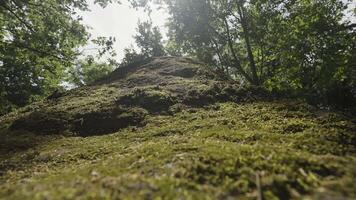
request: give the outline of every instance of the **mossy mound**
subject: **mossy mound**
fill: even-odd
[[[259,192],[267,199],[356,199],[355,185],[356,175],[356,125],[339,114],[319,111],[302,102],[277,100],[242,103],[219,103],[201,108],[186,106],[182,104],[171,115],[147,114],[144,126],[139,127],[133,126],[121,129],[114,134],[91,137],[63,137],[56,135],[37,135],[27,132],[2,132],[0,148],[0,198],[9,199],[256,199]]]
[[[207,67],[188,58],[163,57],[154,59],[150,62],[137,66],[129,66],[120,68],[105,78],[90,86],[80,88],[65,92],[56,92],[48,97],[45,101],[39,102],[20,110],[16,113],[4,118],[10,126],[11,131],[23,130],[40,134],[60,134],[88,136],[93,135],[101,135],[115,132],[122,128],[135,125],[139,126],[144,124],[146,113],[155,114],[167,114],[171,106],[178,104],[183,104],[189,106],[200,106],[220,101],[231,101],[235,102],[239,100],[252,99],[251,95],[267,97],[263,92],[251,90],[246,91],[230,81],[225,77],[217,74]]]
[[[256,199],[260,193],[264,199],[356,199],[356,125],[354,120],[339,113],[320,110],[301,101],[286,99],[273,99],[269,93],[259,88],[240,88],[238,84],[230,81],[223,76],[216,75],[207,68],[189,59],[179,58],[158,58],[145,65],[119,69],[108,77],[93,85],[53,95],[45,101],[36,103],[8,115],[0,119],[0,199]]]

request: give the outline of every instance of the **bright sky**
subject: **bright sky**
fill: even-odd
[[[89,32],[92,34],[93,38],[100,36],[108,37],[112,36],[116,38],[116,42],[114,47],[118,55],[118,60],[121,60],[123,57],[123,49],[135,44],[133,37],[134,34],[135,36],[137,24],[139,20],[145,21],[149,18],[148,13],[141,9],[137,10],[132,8],[128,2],[125,0],[120,4],[110,4],[104,9],[98,5],[94,5],[93,0],[89,7],[91,12],[80,13],[83,17],[83,23],[93,28]],[[162,9],[155,7],[150,15],[155,26],[161,27],[162,35],[165,31],[164,25],[169,14]],[[89,46],[88,49],[93,48]],[[90,52],[86,52],[86,53],[90,54]]]

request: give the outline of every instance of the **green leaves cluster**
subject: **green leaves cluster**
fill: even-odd
[[[355,87],[355,72],[356,60],[355,44],[356,39],[355,24],[344,20],[345,11],[348,5],[343,1],[339,0],[280,0],[276,1],[260,0],[239,0],[235,1],[225,0],[165,0],[164,2],[171,16],[169,24],[169,32],[170,44],[174,44],[176,51],[186,55],[194,56],[203,61],[214,65],[220,70],[244,82],[256,85],[264,85],[272,90],[315,91],[322,93],[332,87]]]
[[[152,20],[143,22],[139,22],[135,32],[138,32],[134,36],[135,42],[140,51],[138,51],[133,47],[124,49],[124,57],[121,63],[121,66],[143,62],[147,59],[154,57],[157,57],[166,55],[166,48],[163,41],[163,37],[158,27],[153,25]]]
[[[78,59],[82,52],[79,51],[80,47],[86,45],[90,37],[87,31],[87,27],[82,24],[78,11],[89,11],[87,1],[85,0],[67,0],[63,1],[51,0],[2,0],[0,3],[0,114],[5,113],[15,107],[23,106],[35,100],[47,95],[60,86],[68,70],[77,65]],[[98,38],[93,42],[103,47],[98,53],[101,55],[112,51],[113,38]],[[115,0],[96,0],[95,2],[104,7],[109,3],[120,2]]]
[[[141,50],[141,53],[147,57],[155,57],[162,56],[165,54],[164,47],[162,43],[162,36],[158,27],[154,27],[151,21],[145,21],[147,22],[142,22],[138,23],[137,33],[134,37],[135,40],[138,46]]]
[[[78,55],[77,47],[84,45],[89,37],[85,27],[81,23],[81,18],[75,16],[77,10],[87,10],[87,5],[85,1],[72,0],[70,1],[62,1],[48,0],[44,1],[26,0],[5,0],[0,2],[0,25],[1,29],[0,34],[0,83],[2,106],[23,106],[34,99],[47,94],[59,85],[63,72],[65,68],[71,66]]]
[[[89,56],[87,58],[79,60],[76,64],[67,70],[66,80],[70,87],[75,87],[93,84],[98,79],[102,78],[112,72],[114,68],[114,64],[112,63],[100,62],[95,61],[95,57]]]

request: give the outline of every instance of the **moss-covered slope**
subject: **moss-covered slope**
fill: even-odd
[[[108,77],[91,86],[53,95],[47,100],[32,105],[1,118],[0,167],[0,199],[205,199],[256,199],[260,193],[266,199],[356,199],[356,125],[351,119],[337,113],[322,111],[299,101],[273,99],[263,90],[241,89],[221,76],[216,75],[200,64],[185,58],[158,58],[145,65],[118,70]]]
[[[188,58],[163,57],[154,59],[146,64],[129,66],[120,68],[107,77],[90,86],[80,88],[66,92],[56,92],[44,101],[36,103],[2,118],[0,125],[4,127],[8,126],[11,131],[24,130],[36,133],[40,135],[47,134],[61,134],[87,136],[109,134],[132,125],[137,126],[144,125],[146,116],[150,114],[166,114],[174,112],[178,107],[207,105],[219,101],[240,101],[253,96],[250,91],[240,89],[237,85],[230,82],[223,76],[219,76],[208,68]],[[256,97],[266,95],[263,91],[255,90]]]

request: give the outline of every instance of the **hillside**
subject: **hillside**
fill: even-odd
[[[356,199],[356,127],[355,120],[336,112],[324,111],[298,100],[280,99],[259,88],[241,88],[238,84],[219,74],[211,71],[209,67],[188,58],[162,57],[153,59],[148,63],[119,68],[110,75],[92,85],[64,92],[55,92],[45,100],[23,108],[0,118],[0,199],[237,199],[257,199],[260,194],[266,199]]]

